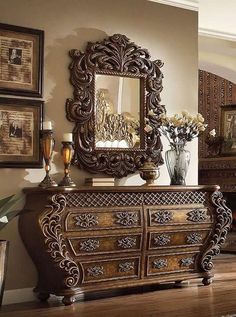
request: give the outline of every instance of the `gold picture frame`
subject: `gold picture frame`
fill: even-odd
[[[33,29],[0,23],[0,94],[9,94],[33,97],[42,97],[43,60],[44,32],[40,30]]]
[[[233,105],[224,105],[221,109],[221,135],[224,139],[224,142],[223,142],[221,154],[225,156],[226,155],[236,155],[236,104],[231,104]]]
[[[38,168],[42,167],[42,156],[40,148],[40,132],[42,125],[43,105],[43,101],[26,99],[6,98],[1,97],[0,100],[0,167],[7,167]]]

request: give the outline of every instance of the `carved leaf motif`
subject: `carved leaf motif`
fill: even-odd
[[[92,267],[88,267],[86,271],[87,271],[87,274],[88,276],[97,277],[104,274],[104,270],[103,266],[96,266]]]
[[[125,249],[130,249],[136,246],[136,240],[138,239],[130,237],[129,237],[125,237],[123,238],[118,240],[118,247]]]
[[[159,235],[155,235],[154,238],[154,244],[159,246],[163,246],[169,244],[171,240],[171,239],[170,235],[162,234],[157,234]]]
[[[168,266],[168,262],[167,259],[156,259],[158,260],[154,260],[153,263],[153,268],[156,269],[160,269],[164,268]]]
[[[180,265],[186,267],[187,267],[193,264],[194,263],[194,259],[192,258],[184,258],[180,260]]]
[[[213,206],[216,208],[216,220],[215,229],[211,236],[211,239],[209,243],[209,247],[204,252],[201,257],[201,266],[204,271],[209,271],[213,269],[213,265],[212,258],[217,255],[218,255],[220,251],[220,247],[224,244],[227,234],[230,229],[232,221],[232,213],[230,209],[226,206],[225,201],[221,192],[217,190],[211,196]]]
[[[190,211],[187,214],[187,219],[188,221],[197,222],[202,222],[206,221],[208,217],[206,211],[207,210],[201,209],[194,209]]]
[[[131,212],[125,211],[127,212],[118,212],[114,215],[119,219],[115,222],[124,226],[131,226],[137,224],[139,219],[138,220],[138,216],[137,212]]]
[[[193,232],[195,233],[192,233],[186,236],[186,243],[189,244],[194,244],[201,243],[203,238],[203,236],[201,234],[197,233]]]
[[[98,224],[98,219],[97,215],[96,215],[89,213],[84,213],[77,216],[75,216],[76,221],[76,225],[81,227],[84,228],[88,228],[94,226]]]
[[[153,220],[153,221],[161,224],[170,222],[171,220],[172,222],[173,216],[173,212],[168,210],[162,210],[158,211],[152,214]]]
[[[143,49],[132,42],[124,35],[115,34],[114,35],[100,42],[94,43],[88,43],[85,53],[79,51],[75,49],[70,51],[70,55],[72,59],[70,66],[70,79],[74,88],[73,99],[67,99],[66,106],[67,119],[75,123],[74,131],[75,149],[74,164],[79,165],[92,172],[101,172],[118,177],[122,177],[134,172],[142,166],[147,157],[151,156],[153,162],[157,165],[163,164],[163,160],[161,155],[162,145],[158,128],[160,125],[159,115],[165,112],[165,107],[160,104],[160,93],[162,90],[162,81],[163,75],[160,69],[164,64],[159,60],[151,61],[150,56],[147,50]],[[127,149],[121,152],[114,149],[111,151],[96,151],[94,148],[94,123],[93,119],[94,103],[94,72],[119,76],[125,74],[135,78],[142,78],[145,90],[144,99],[145,99],[143,113],[145,115],[152,109],[157,116],[148,116],[149,122],[153,129],[146,137],[144,151],[135,151],[132,149]]]
[[[93,251],[99,248],[100,245],[99,240],[91,239],[86,239],[88,240],[82,241],[80,243],[80,250],[88,252]]]
[[[52,204],[48,206],[48,210],[40,216],[40,223],[41,229],[45,238],[45,243],[48,249],[47,250],[50,254],[53,259],[58,265],[62,269],[68,274],[64,281],[66,287],[74,287],[78,284],[80,275],[78,266],[76,262],[72,259],[69,253],[64,239],[62,234],[61,217],[63,212],[66,205],[66,200],[64,195],[60,194],[56,194],[51,197]]]
[[[119,272],[127,272],[133,270],[134,270],[134,262],[123,262],[125,263],[120,263],[119,266]]]

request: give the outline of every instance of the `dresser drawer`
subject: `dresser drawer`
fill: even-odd
[[[208,236],[209,236],[210,232],[207,228],[206,230],[202,230],[180,231],[181,230],[176,231],[154,232],[149,232],[148,237],[148,250],[164,248],[178,247],[182,247],[199,246],[203,244]]]
[[[187,252],[189,253],[182,253],[168,254],[157,256],[152,255],[148,256],[147,261],[147,276],[167,273],[171,273],[183,271],[192,271],[195,269],[195,265],[196,253],[191,253]]]
[[[84,255],[96,254],[105,253],[111,253],[133,251],[141,251],[141,244],[142,238],[141,234],[129,234],[117,235],[101,236],[77,238],[69,238],[68,240],[72,250],[75,256]]]
[[[110,260],[100,260],[94,261],[80,262],[82,266],[83,274],[83,283],[87,283],[91,282],[111,280],[116,280],[130,278],[139,278],[140,274],[140,257],[130,257],[128,258],[122,258]]]
[[[94,230],[112,229],[129,228],[136,228],[142,226],[142,215],[141,208],[113,208],[112,210],[104,209],[97,209],[95,210],[88,210],[84,209],[82,210],[70,211],[67,215],[65,222],[65,230],[68,231]]]
[[[211,215],[208,209],[203,206],[190,207],[180,206],[175,207],[175,208],[166,206],[165,208],[161,207],[155,207],[147,209],[148,213],[148,225],[152,227],[155,226],[161,226],[185,224],[195,224],[210,223],[212,222]]]

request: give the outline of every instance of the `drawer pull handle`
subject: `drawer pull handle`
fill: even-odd
[[[81,241],[80,244],[80,250],[88,252],[93,251],[99,248],[100,244],[99,240],[91,239],[86,239],[88,240]]]
[[[134,225],[138,223],[138,216],[137,212],[118,212],[114,215],[119,219],[115,222],[124,226],[130,226]]]
[[[118,240],[118,247],[125,249],[130,249],[136,246],[136,243],[137,239],[135,238],[129,237],[125,237]]]
[[[171,240],[171,239],[170,235],[162,234],[158,234],[160,235],[155,235],[154,238],[154,244],[159,246],[163,246],[169,244]]]
[[[81,227],[83,228],[87,228],[98,225],[98,217],[96,215],[89,213],[84,213],[75,217],[76,221],[76,225]]]
[[[89,267],[87,268],[87,272],[88,276],[97,277],[104,274],[104,270],[103,266],[95,266],[93,267]]]
[[[184,258],[180,260],[180,265],[186,267],[187,267],[193,264],[194,262],[193,258]]]
[[[173,217],[173,212],[172,212],[168,210],[161,210],[152,214],[153,217],[153,221],[161,224],[167,223],[171,221],[172,221]]]
[[[153,261],[153,268],[156,269],[161,269],[167,267],[168,263],[167,259],[160,259]]]
[[[189,244],[196,244],[201,243],[203,238],[201,234],[195,232],[193,233],[192,233],[186,236],[186,243]]]
[[[192,210],[187,213],[187,219],[188,221],[197,222],[202,222],[206,221],[207,217],[206,210],[202,209],[194,209]]]
[[[121,272],[127,272],[133,270],[134,270],[134,262],[124,262],[122,263],[121,264],[120,262],[119,267],[118,271]]]

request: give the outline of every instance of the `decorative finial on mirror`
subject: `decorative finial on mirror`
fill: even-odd
[[[155,180],[160,176],[160,172],[159,169],[154,163],[150,157],[145,161],[145,162],[143,166],[139,169],[140,173],[140,177],[146,181],[146,185],[145,183],[144,186],[151,186],[155,185]]]

